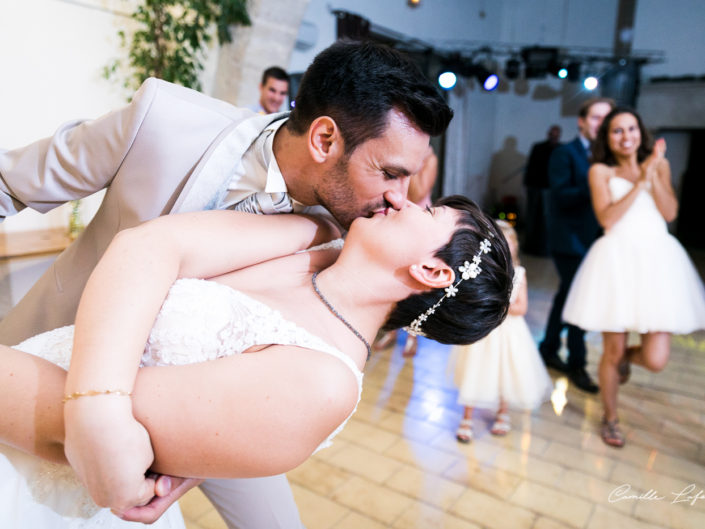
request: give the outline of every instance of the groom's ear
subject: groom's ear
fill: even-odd
[[[440,259],[435,257],[420,263],[409,266],[409,274],[417,281],[422,284],[431,288],[444,288],[454,283],[455,279],[455,274],[452,268]]]
[[[314,161],[318,163],[324,163],[328,161],[337,161],[338,157],[344,152],[342,136],[336,122],[330,116],[322,116],[315,119],[309,127],[308,142],[309,151]]]

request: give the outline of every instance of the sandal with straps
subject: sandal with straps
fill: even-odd
[[[618,424],[618,418],[612,421],[608,421],[603,417],[601,428],[601,437],[604,443],[613,447],[620,448],[624,446],[625,442],[624,436]]]
[[[499,436],[503,436],[508,434],[511,429],[511,423],[509,415],[506,413],[498,413],[495,418],[494,422],[491,427],[490,431],[492,435]]]
[[[471,442],[473,438],[472,425],[472,419],[462,419],[458,428],[456,431],[456,438],[459,442],[467,444]]]

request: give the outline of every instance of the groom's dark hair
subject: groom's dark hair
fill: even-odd
[[[328,116],[335,120],[343,137],[346,154],[350,154],[359,144],[383,135],[388,123],[388,112],[393,109],[400,110],[417,128],[433,137],[444,132],[452,118],[453,112],[435,87],[408,57],[387,46],[375,43],[340,40],[318,54],[303,76],[287,126],[292,134],[299,135],[306,133],[312,121],[321,116]]]

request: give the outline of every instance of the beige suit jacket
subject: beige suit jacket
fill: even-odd
[[[107,187],[102,205],[83,233],[67,248],[20,302],[0,323],[0,344],[15,344],[37,333],[73,323],[79,299],[88,277],[113,237],[119,231],[164,214],[209,208],[229,177],[238,160],[266,126],[281,115],[258,116],[246,109],[240,109],[192,90],[155,79],[147,79],[128,106],[91,121],[78,121],[65,124],[54,135],[22,148],[0,152],[0,217],[4,218],[26,207],[45,212],[68,201],[86,196]],[[233,164],[223,164],[221,152],[220,162],[209,165],[212,155],[226,145]]]

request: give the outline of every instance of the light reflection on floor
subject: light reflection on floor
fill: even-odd
[[[549,402],[532,414],[511,412],[513,431],[503,439],[488,434],[493,413],[478,409],[474,426],[475,440],[469,445],[457,444],[453,433],[462,414],[446,367],[449,348],[422,338],[416,358],[401,358],[401,336],[396,347],[374,355],[366,369],[363,399],[355,416],[331,446],[288,474],[307,529],[370,529],[392,527],[401,529],[462,528],[557,529],[567,527],[598,529],[614,527],[639,529],[705,527],[705,498],[674,503],[676,493],[686,490],[694,497],[705,485],[705,332],[673,339],[671,362],[663,372],[654,375],[636,367],[620,395],[621,418],[628,444],[620,450],[604,446],[597,431],[601,408],[598,398],[567,387],[565,406],[559,416]],[[528,322],[536,339],[540,338],[557,279],[549,259],[525,257],[530,290]],[[223,529],[225,525],[197,490],[181,501],[189,529]],[[619,486],[629,486],[634,497],[655,489],[663,500],[631,499],[610,502],[610,496]],[[588,370],[594,378],[601,349],[599,335],[588,334]]]

